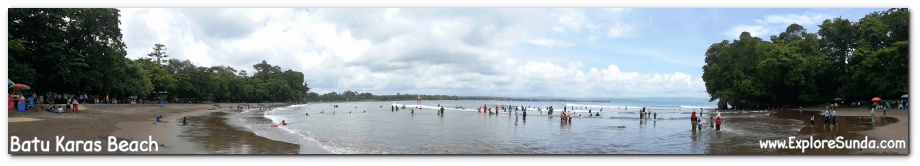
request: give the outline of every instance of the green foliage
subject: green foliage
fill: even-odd
[[[243,102],[282,101],[302,101],[308,90],[303,73],[290,70],[281,72],[279,66],[271,66],[264,61],[253,66],[258,70],[254,77],[248,77],[245,71],[238,72],[234,69],[226,66],[206,67],[197,67],[188,60],[182,61],[174,59],[167,60],[166,45],[157,43],[148,55],[151,59],[146,58],[131,60],[126,58],[125,45],[122,41],[118,9],[104,8],[60,9],[27,8],[9,8],[9,55],[8,59],[11,80],[31,86],[38,93],[48,92],[77,94],[84,93],[95,96],[108,96],[122,98],[133,96],[144,99],[176,99],[184,101],[201,101],[205,100]]]
[[[876,12],[867,15],[858,22],[838,18],[826,20],[821,24],[817,34],[807,32],[801,25],[791,24],[784,33],[772,36],[770,42],[751,37],[747,32],[742,33],[738,40],[721,42],[712,44],[707,51],[702,76],[712,100],[720,99],[736,104],[742,100],[754,101],[766,104],[792,104],[826,102],[838,97],[867,99],[875,96],[895,97],[908,92],[908,55],[908,9],[891,9],[886,11]]]
[[[874,96],[893,97],[908,93],[909,81],[909,77],[908,72],[909,66],[908,62],[909,58],[909,46],[907,41],[896,42],[893,46],[876,51],[869,51],[869,48],[863,47],[856,51],[853,56],[863,59],[855,70],[850,78],[854,82],[849,85],[853,92],[862,96]]]

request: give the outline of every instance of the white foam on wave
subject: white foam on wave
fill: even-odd
[[[679,107],[684,108],[697,108],[710,109],[714,109],[719,107],[715,106],[694,106],[682,105]]]
[[[294,128],[289,127],[280,125],[277,128],[281,129],[290,133],[291,134],[297,135],[310,142],[314,143],[324,150],[328,151],[335,154],[355,154],[359,151],[351,150],[344,148],[338,147],[326,144],[322,142],[311,136],[303,134],[303,132],[309,132],[305,131],[302,132]],[[280,116],[270,114],[270,112],[267,112],[263,114],[263,118],[264,117],[271,120],[273,124],[279,124],[282,117]],[[292,124],[297,123],[296,118],[289,120],[284,120]],[[272,111],[279,110],[277,109],[273,109]]]

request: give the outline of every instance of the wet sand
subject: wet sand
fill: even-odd
[[[168,104],[164,105],[152,104],[123,104],[99,105],[93,104],[81,105],[80,113],[53,113],[36,109],[24,112],[19,112],[12,110],[8,110],[8,116],[12,119],[40,119],[29,121],[8,121],[8,136],[17,136],[22,140],[30,140],[37,136],[39,140],[52,142],[52,146],[55,146],[56,136],[64,136],[66,140],[102,141],[103,147],[107,142],[107,136],[114,136],[120,140],[124,139],[128,140],[145,141],[151,136],[159,145],[159,151],[153,152],[128,152],[132,153],[173,154],[208,154],[215,153],[206,149],[198,143],[179,136],[182,132],[182,117],[223,110],[231,110],[230,106],[235,107],[237,103],[222,103],[223,108],[217,108],[211,104]],[[52,147],[50,152],[14,152],[10,154],[122,154],[122,152],[109,152],[104,149],[100,152],[55,152],[54,147]],[[161,115],[166,122],[156,123],[156,117]]]
[[[210,112],[188,117],[189,126],[182,126],[183,133],[179,137],[188,138],[199,145],[203,146],[203,149],[211,153],[218,154],[297,154],[300,149],[300,145],[272,140],[259,136],[249,131],[228,124],[227,112],[220,111],[218,112]]]
[[[875,110],[875,116],[872,116],[869,109],[865,107],[858,108],[837,108],[836,111],[838,118],[838,122],[842,116],[849,119],[859,119],[859,121],[866,123],[872,123],[873,117],[879,117],[870,129],[856,131],[848,134],[856,135],[852,137],[844,135],[845,138],[863,138],[868,135],[869,140],[905,140],[910,148],[909,131],[909,110],[894,109],[889,108],[884,115],[882,110]],[[846,154],[910,154],[907,147],[902,149],[871,149],[853,150]],[[820,111],[821,114],[826,109],[822,107],[803,108],[803,110],[807,110]],[[861,128],[869,128],[869,126],[861,126]],[[816,125],[820,124],[818,123],[816,115]],[[847,124],[840,124],[843,126],[847,126]]]
[[[66,136],[66,140],[97,140],[107,142],[106,137],[113,136],[122,139],[142,141],[151,136],[161,145],[159,151],[145,153],[161,154],[297,154],[301,145],[267,139],[228,123],[227,115],[240,112],[226,107],[230,105],[234,106],[238,104],[222,104],[224,108],[215,110],[213,105],[205,104],[132,105],[128,104],[110,105],[85,105],[80,113],[66,113],[62,114],[39,111],[18,112],[8,109],[9,136],[17,136],[24,140],[31,140],[34,136],[42,140],[54,141],[55,136]],[[772,111],[769,115],[786,119],[799,120],[776,122],[785,125],[806,124],[795,135],[799,139],[804,135],[812,136],[816,139],[833,139],[840,135],[847,139],[861,139],[866,135],[871,140],[908,140],[908,110],[889,109],[884,116],[881,110],[876,111],[876,117],[871,117],[867,108],[837,108],[839,127],[823,127],[823,108],[788,109],[784,111]],[[736,146],[730,144],[753,142],[748,138],[738,138],[726,137],[728,133],[707,131],[693,134],[694,141],[699,136],[708,135],[710,142],[707,154],[803,154],[801,150],[793,149],[784,149],[773,151],[766,151],[750,145]],[[907,149],[807,149],[804,154],[909,154]],[[50,152],[16,152],[11,154],[114,154],[109,152],[55,152]],[[728,125],[758,124],[774,122],[757,122],[747,118],[725,119]],[[812,111],[816,114],[815,127],[808,125]],[[754,126],[754,131],[770,133],[771,128],[758,128]],[[155,123],[155,117],[162,115],[167,122]],[[182,126],[182,117],[188,118],[189,126]],[[727,140],[729,139],[747,139],[745,140]]]

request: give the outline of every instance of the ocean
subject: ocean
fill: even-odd
[[[758,139],[781,139],[791,136],[806,137],[820,135],[820,131],[810,129],[811,133],[803,132],[804,122],[800,119],[810,112],[770,117],[771,111],[715,112],[716,104],[697,98],[657,98],[652,99],[630,99],[606,102],[460,101],[420,101],[371,102],[321,103],[288,106],[267,110],[250,109],[228,116],[231,124],[269,139],[300,145],[298,153],[307,154],[545,154],[786,154],[795,152],[772,149],[758,149]],[[530,107],[525,118],[521,112],[500,112],[496,114],[480,113],[476,108],[484,105],[492,109],[496,107]],[[697,131],[691,131],[690,112],[703,110],[704,127]],[[708,118],[720,114],[724,119],[721,131],[716,131],[707,124]],[[575,112],[571,123],[562,123],[558,115],[564,109]],[[656,113],[658,117],[640,118],[639,111],[644,107]],[[437,112],[438,105],[444,106],[446,112],[441,116]],[[549,116],[545,108],[553,106],[556,112]],[[395,112],[391,106],[407,107]],[[282,120],[289,125],[276,127]],[[600,116],[589,116],[588,111],[595,114],[600,112]]]

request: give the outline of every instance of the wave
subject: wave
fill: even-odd
[[[340,147],[334,146],[319,140],[315,137],[308,134],[304,134],[305,131],[300,131],[295,129],[291,127],[284,126],[272,127],[276,129],[281,129],[291,134],[299,136],[304,139],[317,145],[322,149],[334,154],[356,154],[360,153],[359,151],[351,150],[345,147]],[[282,117],[280,116],[270,114],[270,110],[269,112],[264,112],[263,117],[272,121],[272,124],[280,124]],[[293,124],[297,124],[297,118],[289,118],[284,121]],[[275,111],[279,109],[274,109],[271,111]],[[251,127],[247,127],[251,129]]]
[[[696,108],[711,109],[715,109],[719,107],[717,106],[694,106],[682,105],[679,107],[684,108]]]
[[[575,107],[578,109],[582,109],[605,108],[615,110],[624,110],[622,109],[631,110],[640,110],[643,108],[655,110],[684,110],[688,109],[709,108],[711,107],[693,106],[687,106],[681,105],[680,107],[656,106],[633,106],[611,105],[594,105],[580,104],[576,104],[566,103],[565,106],[568,107]],[[712,109],[716,108],[718,107],[712,107]]]

